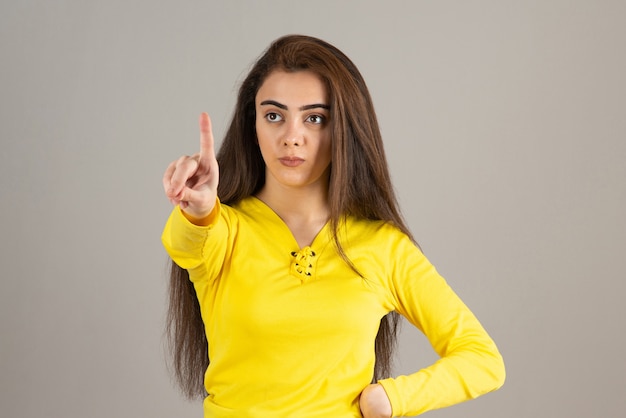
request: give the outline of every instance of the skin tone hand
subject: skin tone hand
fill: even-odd
[[[392,418],[392,409],[391,404],[382,385],[378,384],[370,384],[362,392],[359,401],[361,412],[364,418]]]
[[[219,178],[219,169],[214,150],[214,141],[210,119],[207,113],[202,113],[199,120],[200,130],[200,152],[192,156],[184,156],[173,162],[167,167],[163,177],[163,184],[166,196],[173,205],[179,205],[191,221],[199,221],[207,217],[213,209],[216,201]]]
[[[363,418],[391,418],[391,403],[382,385],[376,384],[369,385],[361,392],[361,396],[359,399],[359,405],[361,408],[361,414],[363,414]]]

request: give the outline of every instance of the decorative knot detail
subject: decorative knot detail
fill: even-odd
[[[308,246],[298,251],[291,252],[291,256],[294,258],[291,264],[291,271],[293,275],[299,276],[302,282],[303,282],[312,276],[315,261],[316,253]]]

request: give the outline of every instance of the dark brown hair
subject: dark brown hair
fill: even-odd
[[[358,269],[346,256],[337,236],[338,225],[343,217],[350,215],[367,219],[389,221],[410,237],[410,233],[401,216],[391,182],[379,128],[370,94],[360,73],[351,60],[335,47],[319,39],[300,35],[290,35],[275,40],[254,65],[242,83],[231,123],[217,155],[220,171],[218,195],[223,204],[232,204],[261,190],[265,180],[265,164],[256,142],[255,123],[255,97],[261,85],[272,71],[281,70],[290,72],[306,70],[316,73],[324,82],[329,95],[332,148],[332,156],[329,186],[330,223],[337,249],[344,260],[358,273]],[[187,397],[204,396],[203,375],[209,363],[207,341],[196,294],[186,271],[171,262],[171,269],[167,332],[174,376]],[[397,313],[393,312],[382,318],[375,344],[376,358],[374,380],[389,376],[399,317]]]

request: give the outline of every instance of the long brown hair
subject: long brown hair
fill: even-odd
[[[265,183],[265,164],[256,142],[255,123],[255,96],[264,81],[273,70],[296,71],[308,70],[316,73],[324,82],[329,93],[332,143],[332,157],[329,187],[330,225],[338,252],[349,265],[358,272],[358,266],[354,266],[346,256],[337,236],[337,231],[342,218],[349,215],[367,219],[388,221],[412,237],[400,213],[391,182],[379,127],[370,95],[363,78],[354,63],[337,48],[322,40],[302,35],[290,35],[275,40],[256,62],[240,86],[237,102],[231,123],[217,155],[220,171],[218,195],[224,204],[232,204],[258,192]],[[207,340],[196,294],[186,271],[172,262],[171,267],[168,314],[166,331],[168,339],[173,373],[183,392],[190,398],[206,395],[202,377],[209,363]],[[373,381],[390,375],[393,349],[395,345],[399,316],[393,311],[382,319],[375,343],[376,360]]]

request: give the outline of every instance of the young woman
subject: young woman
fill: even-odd
[[[168,165],[163,180],[166,195],[175,207],[164,229],[162,241],[172,259],[168,329],[176,378],[188,396],[204,395],[204,417],[384,417],[414,415],[470,399],[500,387],[504,380],[504,365],[498,349],[472,313],[454,293],[417,247],[401,216],[392,188],[381,137],[369,92],[357,68],[341,51],[320,39],[295,35],[277,39],[261,56],[241,85],[233,119],[216,157],[209,115],[200,116],[200,153],[182,157]],[[431,366],[407,376],[389,377],[398,314],[403,315],[426,335],[441,358]]]

